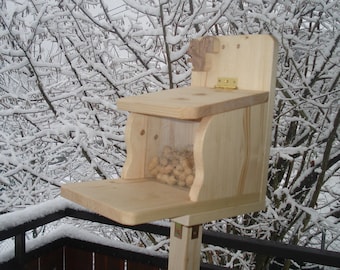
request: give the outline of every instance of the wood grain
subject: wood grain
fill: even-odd
[[[219,38],[210,36],[207,36],[200,39],[192,40],[189,47],[188,53],[191,57],[192,61],[193,70],[198,71],[204,71],[207,67],[206,59],[206,55],[210,53],[218,53],[220,49],[220,42]]]
[[[205,76],[202,76],[202,71],[192,71],[192,77],[191,86],[198,86],[212,88],[216,85],[218,77],[227,77],[238,78],[238,88],[242,89],[258,91],[266,91],[268,92],[272,90],[272,82],[275,81],[276,73],[277,42],[271,35],[242,35],[240,36],[229,36],[219,37],[219,43],[220,49],[218,54],[210,53],[206,54],[205,59],[206,67],[204,67]]]
[[[197,237],[192,237],[194,228],[191,226],[181,226],[181,238],[175,236],[176,227],[175,229],[176,224],[173,222],[171,223],[170,238],[169,265],[168,269],[173,270],[185,269],[189,270],[200,269],[200,264],[201,260],[200,258],[200,254],[202,239],[202,225],[197,226],[198,232]]]
[[[187,190],[178,188],[160,183],[153,179],[138,179],[132,180],[120,179],[118,180],[103,180],[68,184],[62,186],[61,191],[62,196],[108,218],[123,224],[132,225],[168,218],[174,218],[193,214],[208,213],[215,211],[215,215],[208,215],[211,220],[229,216],[229,210],[233,215],[240,205],[250,205],[257,201],[257,194],[249,194],[244,196],[240,196],[236,199],[232,198],[221,199],[202,202],[195,202],[191,201]]]
[[[267,165],[267,157],[265,154],[267,145],[264,139],[266,134],[266,114],[267,112],[265,104],[248,107],[204,118],[201,122],[196,134],[194,145],[194,151],[196,171],[196,177],[190,191],[190,198],[194,201],[198,201],[214,199],[226,197],[236,197],[243,194],[256,192],[260,193],[261,182],[266,180],[266,175],[263,175],[262,167]]]
[[[268,93],[262,91],[240,90],[242,89],[221,91],[221,90],[202,87],[187,87],[183,88],[173,89],[137,96],[131,96],[117,100],[117,106],[120,110],[124,110],[132,112],[157,116],[168,117],[179,119],[187,119],[196,120],[211,115],[226,112],[240,108],[267,102],[268,100]]]

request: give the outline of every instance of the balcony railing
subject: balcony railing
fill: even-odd
[[[77,207],[63,199],[58,199],[53,202],[31,207],[21,211],[0,216],[0,241],[14,238],[15,243],[13,253],[0,261],[0,269],[4,270],[9,269],[42,270],[46,269],[67,270],[77,269],[100,270],[112,269],[123,270],[158,270],[167,269],[167,256],[158,252],[152,252],[126,245],[116,245],[99,242],[89,237],[82,237],[73,232],[68,233],[68,227],[64,227],[59,234],[55,233],[51,236],[42,236],[43,240],[32,244],[32,240],[26,241],[26,232],[60,219],[67,217],[96,222],[103,224],[121,227],[165,236],[169,236],[170,229],[166,225],[152,224],[145,224],[131,227],[122,225],[96,214]],[[289,245],[272,241],[262,240],[210,231],[204,231],[202,243],[236,250],[240,250],[285,259],[290,259],[300,262],[308,262],[320,265],[331,266],[340,268],[340,252],[336,252],[311,248]],[[200,269],[228,269],[224,267],[202,263]]]

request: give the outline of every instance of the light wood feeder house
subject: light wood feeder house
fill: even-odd
[[[62,187],[61,195],[91,210],[120,223],[132,225],[164,219],[171,219],[169,269],[199,269],[202,231],[202,223],[264,209],[267,179],[269,148],[271,139],[271,128],[276,71],[277,42],[269,35],[230,36],[206,37],[191,41],[189,51],[193,67],[191,82],[191,86],[123,98],[117,101],[118,108],[129,112],[125,135],[127,156],[123,169],[121,179],[95,181],[67,184]]]

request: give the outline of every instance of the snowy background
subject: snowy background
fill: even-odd
[[[339,251],[340,185],[340,137],[339,38],[340,4],[335,0],[294,0],[276,1],[256,0],[220,1],[182,0],[158,1],[148,0],[104,1],[2,0],[0,7],[0,213],[20,212],[29,206],[58,198],[61,184],[68,182],[118,178],[126,156],[124,140],[125,113],[116,110],[116,98],[190,85],[191,59],[186,53],[191,39],[209,35],[224,35],[268,33],[274,36],[280,43],[271,153],[267,194],[267,209],[262,211],[206,224],[208,229],[301,245]],[[249,254],[232,254],[226,250],[209,250],[215,263],[252,267],[256,258]],[[50,230],[43,229],[26,237],[37,238]],[[259,256],[256,260],[266,266],[274,262]],[[138,242],[141,238],[119,239],[123,242]],[[228,256],[234,259],[227,262],[223,259]],[[164,244],[160,238],[157,247]],[[0,242],[0,250],[6,245]],[[91,230],[98,225],[89,225]]]

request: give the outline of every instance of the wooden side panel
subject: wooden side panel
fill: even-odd
[[[145,158],[145,154],[147,150],[147,146],[145,133],[147,128],[147,118],[143,115],[132,113],[130,113],[126,125],[125,133],[125,137],[127,152],[127,157],[123,167],[122,178],[126,179],[130,179],[143,178],[145,174],[144,168],[146,163]]]
[[[265,144],[266,146],[264,154],[266,158],[267,162],[262,168],[262,175],[268,175],[268,165],[270,148],[271,144],[273,115],[274,109],[275,96],[276,76],[277,71],[278,51],[278,43],[276,42],[271,50],[272,56],[271,62],[269,59],[268,61],[268,65],[271,65],[271,69],[268,72],[270,77],[267,79],[270,90],[268,101],[266,104],[266,108],[267,112],[265,122],[266,120],[265,135]],[[267,181],[263,181],[261,184],[261,192],[260,197],[264,203],[266,195]]]
[[[246,126],[249,131],[249,136],[250,140],[248,144],[249,148],[248,155],[248,164],[245,176],[245,180],[239,187],[238,194],[242,193],[247,194],[251,193],[255,191],[259,194],[259,199],[264,201],[265,197],[261,196],[262,192],[262,186],[265,185],[266,186],[268,174],[269,144],[270,139],[267,138],[267,128],[271,123],[267,121],[268,107],[268,103],[255,106],[253,106],[249,109],[249,113],[248,117],[249,121]]]
[[[266,106],[262,104],[255,106],[249,107],[209,117],[203,119],[195,140],[194,149],[195,156],[196,174],[195,180],[190,192],[190,196],[191,200],[196,201],[216,199],[237,196],[254,193],[260,193],[262,181],[266,181],[266,175],[262,175],[264,164],[267,164],[267,158],[264,154],[266,147],[265,143],[266,123]]]

